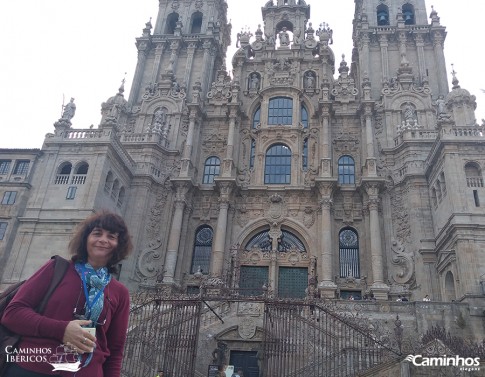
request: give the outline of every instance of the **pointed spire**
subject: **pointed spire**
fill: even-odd
[[[440,17],[438,17],[438,14],[436,10],[435,11],[433,4],[431,7],[432,10],[429,17],[432,21],[433,24],[435,24],[439,25],[440,21]]]
[[[119,87],[118,92],[119,94],[123,95],[124,91],[125,91],[125,87],[124,87],[126,79],[126,76],[127,72],[125,72],[125,76],[122,80],[121,82],[121,86]]]
[[[452,72],[451,73],[453,78],[452,81],[453,86],[452,89],[458,89],[460,88],[459,81],[456,76],[457,72],[454,69],[454,64],[451,64],[452,68]]]
[[[340,64],[339,70],[338,70],[340,74],[347,74],[349,71],[350,70],[348,66],[347,67],[347,62],[345,60],[345,54],[342,54],[342,60]]]

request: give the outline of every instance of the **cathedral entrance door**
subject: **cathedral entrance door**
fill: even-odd
[[[234,370],[236,373],[238,369],[243,369],[243,377],[259,377],[259,369],[257,356],[257,352],[253,351],[230,351],[230,360],[229,365],[234,365]]]

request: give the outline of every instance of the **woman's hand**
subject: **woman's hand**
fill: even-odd
[[[70,321],[65,330],[63,338],[63,343],[74,351],[81,354],[93,352],[94,347],[96,338],[92,335],[85,329],[81,326],[87,326],[92,324],[92,321],[88,320],[74,320]]]

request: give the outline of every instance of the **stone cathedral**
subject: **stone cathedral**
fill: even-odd
[[[279,299],[313,299],[322,301],[361,301],[367,316],[393,321],[397,315],[413,332],[423,333],[438,323],[458,335],[478,341],[484,338],[485,282],[485,193],[482,169],[485,165],[485,129],[475,119],[476,98],[460,85],[456,72],[448,73],[443,51],[447,32],[434,8],[428,15],[424,0],[355,0],[352,57],[334,55],[331,24],[311,24],[311,6],[303,0],[250,1],[262,18],[257,30],[232,33],[225,0],[160,0],[156,22],[148,22],[136,42],[138,60],[130,94],[125,99],[124,84],[115,95],[101,104],[102,114],[99,126],[89,129],[76,128],[72,101],[47,135],[40,150],[0,149],[0,264],[1,288],[29,276],[53,254],[64,254],[73,227],[95,210],[108,209],[123,215],[133,233],[135,253],[120,266],[119,279],[133,291],[142,288],[197,294],[203,281],[237,288],[245,298],[263,293]],[[226,323],[213,322],[200,330],[198,349],[214,349],[219,341],[225,344],[227,363],[244,365],[263,335],[262,313],[254,302],[219,307]],[[196,356],[196,376],[205,375],[208,356]],[[230,67],[226,67],[226,52],[232,42],[238,45]],[[396,302],[397,297],[409,299],[408,303]],[[248,366],[245,376],[256,376]]]

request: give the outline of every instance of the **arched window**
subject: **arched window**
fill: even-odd
[[[205,163],[204,170],[203,183],[206,184],[211,184],[214,182],[214,178],[219,175],[220,171],[220,159],[217,157],[213,156],[208,158],[207,159]]]
[[[308,112],[304,104],[302,104],[301,107],[301,124],[302,124],[304,128],[308,128]]]
[[[213,238],[213,231],[211,227],[205,225],[198,228],[196,232],[195,236],[191,269],[191,274],[193,274],[200,270],[204,274],[208,274],[210,269],[210,262],[212,246]]]
[[[389,25],[389,10],[387,6],[383,4],[382,4],[377,7],[377,25],[380,26]]]
[[[87,163],[83,162],[77,166],[76,173],[74,174],[79,174],[86,175],[88,171],[89,165]]]
[[[448,271],[445,276],[445,290],[446,300],[449,301],[453,301],[456,299],[456,295],[454,277],[452,272]]]
[[[404,20],[405,25],[414,25],[415,23],[415,14],[413,5],[409,4],[404,4],[402,8],[402,12]]]
[[[67,162],[68,163],[64,163],[60,168],[59,174],[68,175],[71,173],[72,165],[71,163]]]
[[[71,180],[71,184],[84,184],[86,181],[86,177],[89,167],[88,163],[83,162],[76,167],[76,170]]]
[[[200,12],[196,12],[192,15],[191,26],[191,34],[197,34],[201,33],[202,24],[203,14]]]
[[[72,170],[72,164],[69,162],[64,162],[59,166],[57,176],[56,174],[55,184],[68,184],[69,182],[70,175]]]
[[[465,166],[465,174],[468,188],[469,187],[482,187],[484,186],[483,181],[483,179],[480,166],[477,163],[473,162],[468,162]]]
[[[264,184],[291,184],[291,150],[285,145],[281,144],[277,144],[272,146],[266,151],[265,163]]]
[[[114,177],[112,172],[110,171],[109,171],[106,178],[105,183],[104,190],[109,194],[111,191],[113,185]]]
[[[119,193],[117,201],[117,206],[120,207],[123,205],[125,197],[125,188],[123,187],[121,187]]]
[[[302,167],[305,172],[308,168],[308,138],[306,138],[303,143],[302,163]]]
[[[355,163],[352,157],[346,155],[339,158],[338,162],[338,166],[339,184],[355,184]]]
[[[118,179],[115,179],[113,183],[113,185],[111,193],[111,197],[115,200],[117,200],[118,195],[120,188],[120,181],[119,183]]]
[[[253,139],[251,139],[250,156],[249,166],[251,169],[254,168],[255,155],[256,149],[256,141]]]
[[[282,97],[276,97],[269,100],[269,104],[268,113],[268,125],[276,125],[280,124],[285,125],[292,125],[293,103],[292,98]]]
[[[350,228],[345,228],[340,231],[339,237],[340,277],[344,278],[350,276],[356,278],[360,278],[359,248],[358,235],[356,231]]]
[[[178,22],[179,17],[178,13],[172,13],[167,17],[166,26],[166,34],[174,34],[176,26],[177,20]]]
[[[303,243],[296,235],[291,232],[287,230],[283,229],[281,232],[281,236],[278,240],[278,245],[277,250],[280,252],[285,252],[291,250],[296,250],[300,252],[306,252],[306,249]],[[269,232],[269,228],[258,233],[249,240],[245,247],[245,250],[250,251],[255,247],[263,251],[272,251],[272,241]]]
[[[437,196],[436,189],[433,187],[431,190],[431,196],[432,202],[434,207],[436,207],[438,203],[437,200]]]
[[[254,128],[258,128],[257,127],[260,123],[261,108],[259,107],[258,107],[254,114],[253,119],[253,123],[252,127]]]

